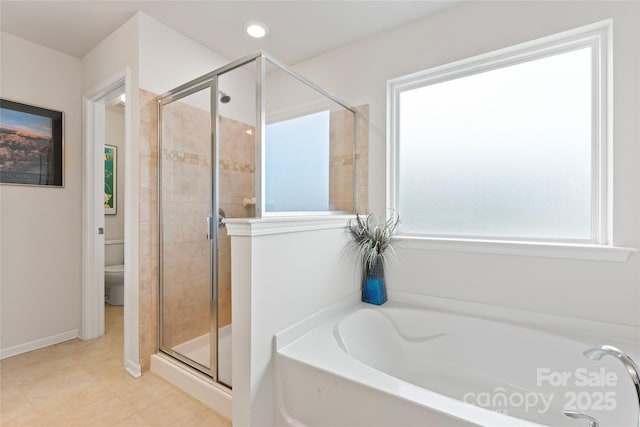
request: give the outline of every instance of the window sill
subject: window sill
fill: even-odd
[[[355,218],[355,215],[350,215],[327,213],[320,215],[308,215],[302,214],[283,216],[272,216],[264,218],[227,218],[223,221],[227,228],[227,234],[230,236],[261,236],[281,234],[295,232],[314,231],[335,228],[344,228],[350,219]]]
[[[524,256],[530,256],[585,260],[615,262],[626,262],[630,254],[638,251],[634,248],[620,247],[591,244],[576,244],[504,241],[436,238],[400,236],[395,238],[398,247],[416,249],[494,254]]]

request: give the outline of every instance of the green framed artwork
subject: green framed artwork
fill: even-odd
[[[115,146],[105,145],[104,158],[104,199],[105,215],[113,215],[117,214],[117,147]]]

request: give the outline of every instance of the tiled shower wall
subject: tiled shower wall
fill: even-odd
[[[369,116],[368,105],[363,105],[355,108],[358,112],[357,119],[357,138],[355,154],[353,147],[353,116],[348,110],[333,111],[330,116],[330,163],[329,186],[329,200],[331,209],[342,211],[353,211],[353,182],[354,178],[353,169],[355,160],[357,164],[356,173],[356,206],[355,211],[359,213],[368,213],[368,120]]]
[[[208,273],[208,243],[203,225],[206,212],[203,203],[208,203],[209,155],[209,113],[185,104],[173,109],[173,117],[163,116],[173,124],[166,128],[164,158],[167,163],[175,166],[164,170],[169,179],[164,180],[165,208],[165,239],[169,235],[174,244],[165,246],[165,255],[174,259],[173,268],[165,262],[164,279],[178,284],[168,294],[165,288],[165,300],[170,316],[164,331],[166,343],[174,345],[208,332]],[[139,280],[140,344],[140,361],[143,372],[150,367],[150,356],[158,351],[159,222],[158,213],[158,174],[157,107],[155,94],[141,90],[139,181],[140,185],[139,250],[140,276]],[[247,124],[221,116],[219,157],[220,205],[227,217],[255,217],[255,206],[250,199],[255,196],[255,162],[254,129]],[[344,112],[336,112],[331,116],[330,179],[330,204],[339,210],[351,210],[354,155],[351,140],[353,133],[351,118]],[[219,232],[219,327],[231,323],[231,277],[230,240],[224,227]],[[357,181],[357,212],[367,212],[368,140],[368,106],[359,106],[358,137],[355,158],[358,162]],[[182,142],[182,146],[170,146],[172,140]],[[167,200],[167,188],[173,191]]]
[[[219,122],[220,135],[219,140],[219,203],[227,218],[255,217],[255,205],[251,200],[255,195],[255,163],[254,128],[242,122],[226,117],[220,117]],[[223,327],[231,323],[231,241],[226,232],[226,228],[222,226],[219,230],[218,246],[219,252],[218,260],[219,320],[219,326]]]
[[[159,154],[161,177],[161,209],[160,213],[162,262],[160,269],[162,274],[161,303],[162,326],[161,335],[163,345],[169,348],[209,333],[210,329],[210,241],[207,236],[206,218],[209,212],[211,192],[211,136],[209,111],[198,108],[180,100],[164,106],[162,110],[162,149]]]
[[[158,325],[157,320],[158,300],[157,302],[159,269],[158,232],[159,227],[158,216],[158,152],[157,129],[157,108],[155,100],[156,95],[141,89],[139,93],[140,109],[139,161],[139,313],[140,362],[143,373],[150,368],[150,356],[158,351]]]

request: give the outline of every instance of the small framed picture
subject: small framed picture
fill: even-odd
[[[105,145],[104,158],[104,197],[105,215],[117,215],[117,146]]]
[[[63,161],[64,157],[63,146],[63,112],[51,110],[8,100],[0,99],[0,184],[31,185],[40,186],[63,187]]]

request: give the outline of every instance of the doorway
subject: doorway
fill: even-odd
[[[108,240],[123,240],[123,264],[128,267],[122,272],[123,282],[121,287],[124,317],[124,345],[123,366],[128,373],[136,377],[140,375],[138,323],[137,244],[138,229],[137,216],[137,140],[131,136],[135,134],[132,118],[137,104],[129,85],[130,71],[126,68],[86,93],[84,97],[84,153],[83,176],[83,251],[82,318],[81,339],[91,339],[103,335],[105,331],[105,237],[105,154],[107,117],[107,109],[110,102],[119,99],[122,95],[131,102],[124,102],[122,108],[124,129],[123,148],[118,151],[124,161],[116,161],[116,174],[118,168],[122,169],[123,177],[127,177],[118,191],[117,187],[108,193],[113,199],[110,208],[117,210],[119,202],[128,208],[122,212],[122,239],[112,238]]]
[[[124,163],[124,140],[125,136],[124,113],[126,98],[124,91],[106,102],[105,115],[105,142],[103,155],[104,159],[104,172],[102,181],[98,185],[98,191],[103,188],[104,194],[104,216],[105,260],[104,264],[105,298],[105,304],[113,308],[109,311],[113,315],[122,315],[122,307],[124,303],[124,277],[125,273],[124,252],[124,220],[126,209],[124,197],[125,178]]]

